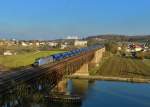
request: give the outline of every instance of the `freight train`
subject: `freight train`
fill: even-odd
[[[78,55],[84,52],[86,52],[97,49],[103,46],[99,45],[94,45],[92,46],[83,48],[72,50],[67,52],[54,54],[49,56],[43,57],[36,59],[34,63],[32,65],[35,67],[44,65],[50,63],[54,62],[59,61],[66,58]]]

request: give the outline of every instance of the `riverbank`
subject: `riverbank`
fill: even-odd
[[[65,76],[65,78],[74,79],[80,79],[93,80],[97,80],[112,81],[117,81],[128,82],[143,83],[150,83],[150,79],[135,78],[128,78],[118,77],[104,76],[94,76],[80,75],[68,75],[70,76]]]

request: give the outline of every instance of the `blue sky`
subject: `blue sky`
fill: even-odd
[[[78,35],[83,37],[91,35],[104,34],[124,34],[131,35],[150,34],[150,0],[0,0],[0,38],[6,38],[29,39],[48,39],[63,38],[70,35]]]

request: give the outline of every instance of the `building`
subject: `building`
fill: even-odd
[[[67,48],[67,45],[65,44],[61,44],[61,49],[63,49]]]
[[[24,42],[21,42],[21,45],[24,46],[28,46],[28,44]]]
[[[138,51],[143,51],[143,47],[139,45],[136,45],[135,49],[136,53]]]
[[[43,42],[39,43],[40,42],[35,42],[35,46],[40,47],[38,46],[43,45]]]
[[[122,49],[119,45],[118,50],[120,51]]]
[[[134,44],[130,44],[126,50],[128,52],[137,52],[145,50],[144,49],[144,47],[140,45]]]
[[[29,46],[33,46],[33,43],[31,42],[29,42]]]
[[[55,47],[59,44],[56,42],[48,42],[48,45],[52,47]]]
[[[76,47],[83,47],[87,46],[87,41],[83,40],[75,40],[74,45]]]
[[[9,51],[6,51],[2,54],[5,55],[13,55],[13,53]]]

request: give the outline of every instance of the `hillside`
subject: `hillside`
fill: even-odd
[[[143,41],[150,40],[150,35],[142,35],[134,36],[122,35],[109,34],[105,35],[102,35],[90,36],[85,39],[91,39],[98,38],[108,40],[122,41]]]

